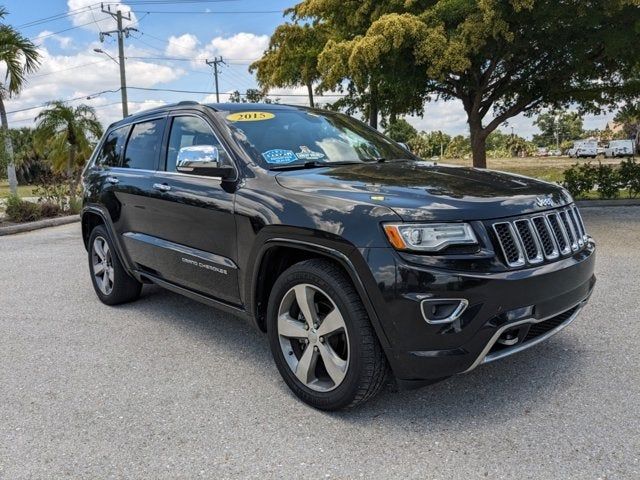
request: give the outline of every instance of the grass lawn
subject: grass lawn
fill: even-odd
[[[597,165],[598,159],[574,159],[566,157],[526,157],[524,158],[510,158],[488,159],[488,168],[527,176],[555,183],[560,183],[564,180],[563,172],[576,163],[587,163],[591,162]],[[443,159],[442,163],[447,163],[465,166],[472,166],[472,159]],[[603,164],[618,165],[622,159],[608,159],[601,158],[599,159]]]
[[[21,197],[28,197],[33,196],[33,191],[36,187],[28,185],[18,185],[18,195]],[[10,192],[9,185],[7,180],[0,180],[0,198],[5,198],[9,196]]]

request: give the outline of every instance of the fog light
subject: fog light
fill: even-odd
[[[464,299],[428,299],[421,302],[421,308],[423,316],[426,322],[433,325],[438,325],[451,323],[460,318],[468,306],[468,300]]]

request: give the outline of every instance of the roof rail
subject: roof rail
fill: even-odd
[[[178,106],[185,105],[199,105],[200,103],[196,101],[192,101],[186,100],[188,101],[181,101],[178,103],[177,104]]]

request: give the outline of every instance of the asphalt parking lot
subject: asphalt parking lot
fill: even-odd
[[[282,382],[271,359],[266,339],[240,320],[156,287],[146,287],[140,301],[115,308],[99,304],[90,284],[78,223],[0,239],[0,478],[410,478],[435,479],[501,478],[540,479],[640,479],[640,241],[640,207],[583,210],[588,229],[598,242],[598,284],[591,301],[574,325],[539,347],[418,391],[396,392],[390,388],[360,409],[338,413],[320,413],[297,401]]]

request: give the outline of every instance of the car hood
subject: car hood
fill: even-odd
[[[405,221],[436,220],[443,221],[490,219],[532,213],[571,203],[571,196],[559,186],[525,177],[495,171],[435,164],[428,162],[390,162],[371,164],[360,164],[287,171],[277,174],[277,183],[286,188],[315,195],[333,197],[338,199],[386,206],[393,210]]]

